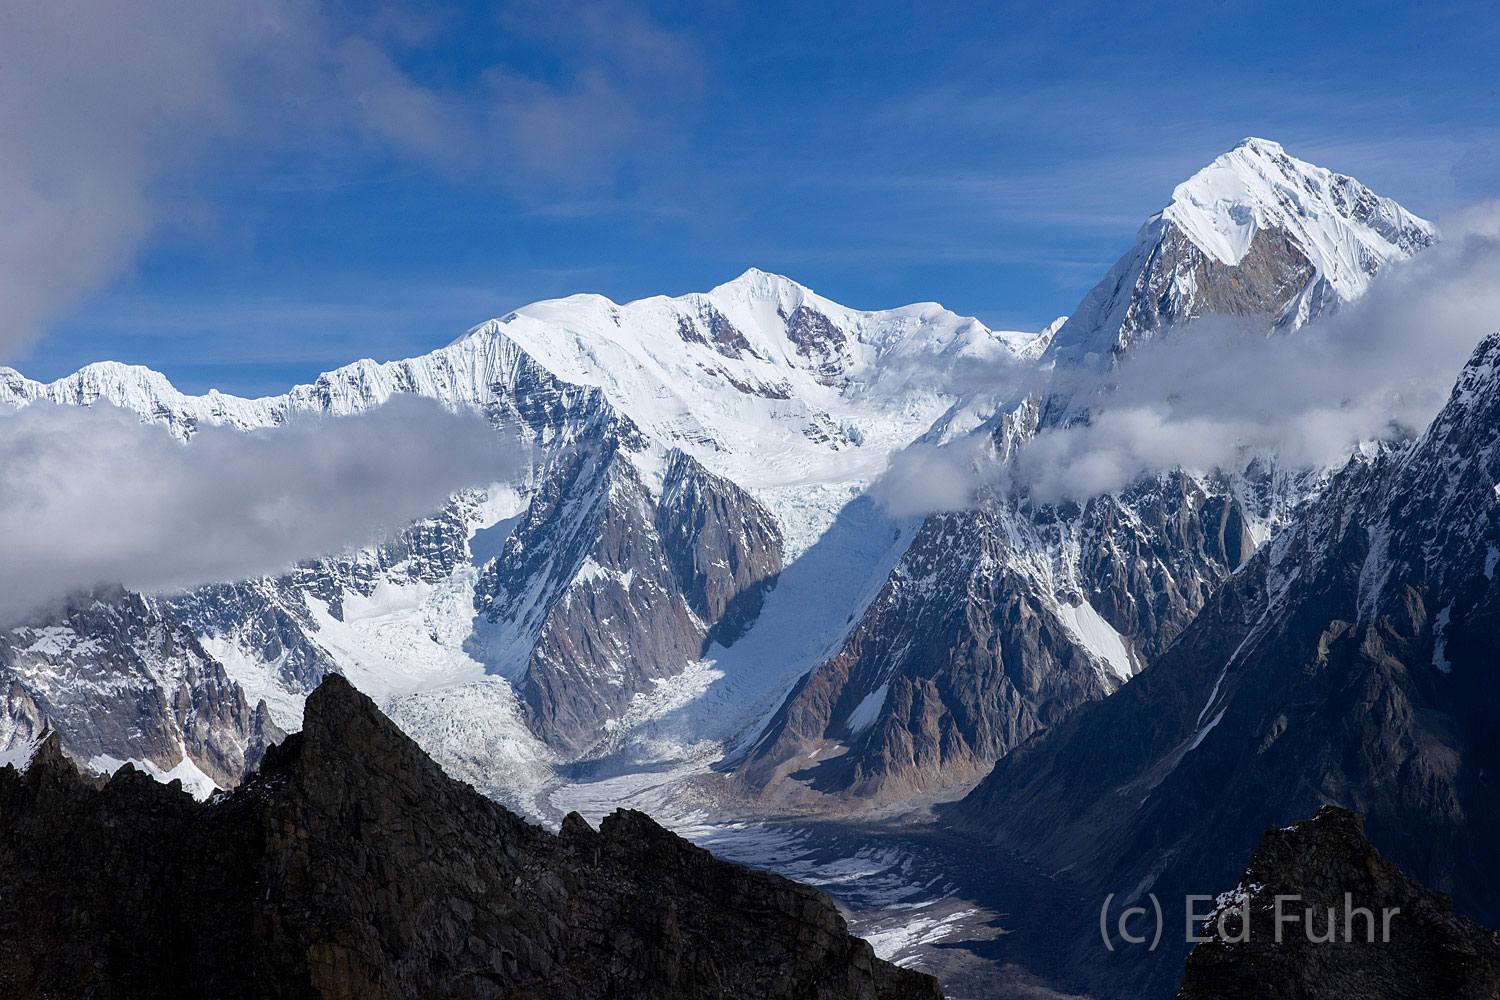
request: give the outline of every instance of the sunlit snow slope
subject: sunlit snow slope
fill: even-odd
[[[391,713],[460,774],[513,800],[549,783],[552,765],[584,753],[633,769],[642,759],[707,761],[772,710],[789,685],[834,646],[911,536],[861,495],[890,458],[954,404],[968,383],[1016,377],[1046,342],[1037,335],[999,333],[928,303],[869,313],[840,306],[783,277],[754,270],[707,293],[618,304],[591,294],[538,303],[482,325],[428,356],[388,363],[356,362],[278,397],[188,396],[148,369],[104,362],[47,385],[0,368],[0,404],[120,405],[188,440],[200,425],[267,428],[307,415],[349,415],[408,392],[488,413],[498,433],[527,443],[534,461],[516,481],[455,498],[446,510],[371,548],[311,560],[282,577],[211,586],[171,598],[160,612],[185,623],[248,699],[287,730],[300,726],[300,701],[323,674],[336,669],[384,701]],[[89,674],[61,689],[32,686],[13,739],[66,715],[63,700],[84,708],[74,725],[93,760],[140,760],[164,774],[206,753],[189,738],[175,756],[163,737],[143,746],[109,718],[154,710],[140,691],[122,699],[107,676]],[[749,636],[736,643],[707,619],[746,590],[744,582],[675,563],[714,560],[685,550],[679,522],[698,535],[715,516],[732,538],[758,517],[772,544]],[[547,645],[551,634],[577,631],[579,609],[625,608],[629,626],[589,610],[593,652]],[[187,682],[166,650],[138,644],[164,692]],[[31,677],[30,642],[8,645],[7,676]],[[637,634],[677,630],[693,640],[680,648],[642,645]],[[593,745],[579,745],[578,730],[597,732]],[[113,597],[81,597],[103,609]],[[620,535],[647,539],[621,547]]]
[[[352,363],[277,397],[185,396],[157,372],[106,361],[47,385],[0,367],[0,406],[114,404],[167,427],[190,447],[196,428],[216,423],[250,431],[312,416],[351,415],[407,393],[478,411],[530,457],[514,480],[455,495],[443,509],[363,549],[315,555],[276,578],[218,582],[175,595],[81,594],[58,614],[0,633],[0,750],[31,740],[50,723],[80,760],[141,762],[155,773],[230,783],[281,730],[300,727],[302,698],[331,670],[367,691],[454,773],[535,814],[626,799],[651,806],[684,791],[681,773],[734,768],[743,792],[775,796],[784,780],[811,794],[886,799],[978,776],[1005,750],[1077,704],[1112,692],[1182,629],[1218,583],[1258,545],[1303,481],[1282,471],[1179,470],[1075,507],[1036,509],[1007,500],[925,517],[898,518],[872,500],[869,487],[908,444],[973,439],[1002,454],[1021,446],[1047,421],[1087,415],[1046,385],[1060,373],[1096,378],[1135,343],[1213,312],[1247,317],[1286,333],[1363,292],[1375,271],[1434,242],[1433,227],[1352,180],[1292,158],[1273,142],[1250,139],[1187,180],[1075,314],[1034,334],[998,332],[930,303],[866,312],[837,304],[786,278],[753,269],[709,292],[617,303],[593,294],[539,302],[477,326],[447,346],[412,360]]]

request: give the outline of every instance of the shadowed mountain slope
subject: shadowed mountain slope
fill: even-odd
[[[1315,818],[1268,831],[1235,889],[1221,898],[1221,906],[1235,911],[1224,917],[1224,934],[1217,933],[1218,913],[1202,926],[1200,935],[1210,939],[1194,947],[1177,1000],[1281,1000],[1304,997],[1357,997],[1363,1000],[1488,1000],[1500,994],[1500,933],[1451,914],[1448,896],[1417,884],[1377,852],[1363,836],[1361,816],[1337,807],[1324,807]],[[1276,897],[1284,897],[1278,935]],[[1249,912],[1248,934],[1241,919]]]

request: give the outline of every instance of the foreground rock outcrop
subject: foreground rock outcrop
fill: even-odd
[[[575,814],[552,836],[448,777],[362,695],[334,674],[307,701],[304,730],[268,752],[259,774],[202,804],[127,767],[106,782],[82,777],[49,739],[24,772],[0,768],[0,992],[27,997],[450,997],[497,998],[673,997],[938,998],[935,980],[876,959],[868,944],[851,936],[832,903],[818,891],[780,877],[721,862],[634,812],[617,811],[596,832]]]
[[[1222,898],[1224,933],[1217,931],[1217,916],[1204,923],[1201,942],[1190,955],[1178,1000],[1281,1000],[1306,997],[1357,997],[1366,1000],[1486,1000],[1500,996],[1500,933],[1452,915],[1448,896],[1417,884],[1379,854],[1364,837],[1361,816],[1346,809],[1326,806],[1311,820],[1268,831],[1235,890]],[[1282,897],[1278,940],[1277,897]],[[1248,934],[1241,919],[1249,917]]]

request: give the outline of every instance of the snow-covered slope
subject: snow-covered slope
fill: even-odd
[[[283,727],[299,726],[301,698],[329,671],[339,670],[376,696],[464,776],[513,800],[544,782],[557,759],[632,743],[629,727],[649,727],[652,759],[728,740],[766,714],[788,682],[820,657],[873,592],[899,538],[894,522],[875,511],[841,516],[897,450],[928,428],[958,397],[953,374],[1019,372],[1048,336],[999,333],[928,303],[872,313],[845,308],[783,277],[753,270],[707,293],[618,304],[590,295],[538,303],[477,327],[430,355],[391,363],[356,362],[276,397],[189,396],[149,369],[102,362],[48,385],[0,369],[0,405],[111,403],[166,425],[185,440],[206,423],[249,429],[281,424],[305,414],[342,415],[376,406],[400,392],[485,411],[498,431],[530,445],[534,466],[517,481],[468,495],[372,548],[311,559],[281,578],[226,582],[172,597],[170,604],[241,691]],[[729,645],[760,620],[766,595],[788,561],[804,563],[789,578],[804,604],[771,601],[755,656],[719,666]],[[146,746],[123,727],[85,756],[140,761],[165,774],[179,763],[161,738]],[[685,729],[680,713],[700,696],[717,704]],[[874,523],[879,544],[839,539]],[[659,723],[676,712],[669,738]],[[859,557],[837,565],[828,552]]]
[[[504,336],[565,381],[601,387],[612,404],[653,437],[680,444],[711,469],[751,488],[845,479],[880,471],[884,455],[927,427],[943,408],[945,366],[1010,358],[1031,339],[1023,335],[997,333],[930,303],[879,312],[860,312],[840,306],[783,277],[753,269],[706,294],[651,298],[619,306],[599,296],[580,296],[532,305],[478,328],[465,339]]]
[[[811,784],[879,797],[977,776],[998,754],[1078,703],[1113,691],[1185,626],[1217,584],[1257,546],[1301,481],[1280,471],[1171,473],[1080,506],[1036,508],[1011,501],[925,519],[893,517],[867,491],[898,451],[919,439],[939,443],[975,436],[1002,455],[1024,446],[1056,401],[1037,389],[1063,370],[1094,372],[1136,340],[1208,312],[1233,312],[1288,329],[1363,289],[1374,269],[1431,243],[1431,227],[1352,181],[1289,158],[1273,144],[1249,140],[1191,179],[1075,314],[1034,334],[997,332],[929,303],[878,311],[851,310],[783,277],[753,270],[707,292],[618,303],[590,294],[537,303],[477,326],[445,347],[411,360],[352,363],[277,397],[187,396],[151,370],[104,362],[47,385],[0,368],[0,405],[114,403],[189,438],[207,423],[253,430],[313,415],[353,414],[409,392],[485,413],[498,433],[523,444],[533,460],[516,480],[454,497],[446,507],[363,550],[317,555],[273,578],[215,583],[144,606],[191,632],[193,677],[223,675],[241,757],[250,758],[252,725],[298,727],[303,697],[330,670],[349,675],[458,775],[534,813],[619,794],[668,794],[681,772],[742,765],[758,789],[847,750]],[[75,718],[149,711],[153,724],[79,727],[86,758],[141,761],[164,774],[188,760],[216,780],[233,775],[233,752],[209,753],[179,692],[193,687],[179,662],[142,648],[139,698],[112,703],[91,668]],[[36,710],[39,693],[64,703],[63,664],[36,660],[34,632],[67,624],[46,621],[0,637],[0,677],[12,691],[1,747],[26,739],[63,709]]]
[[[1175,188],[1170,205],[1141,226],[1136,245],[1085,298],[1049,345],[1048,356],[1059,363],[1106,367],[1141,338],[1208,313],[1263,317],[1271,327],[1293,330],[1328,309],[1360,296],[1381,266],[1409,258],[1437,240],[1436,228],[1390,199],[1378,196],[1354,179],[1291,157],[1275,142],[1249,137]]]
[[[738,774],[753,791],[807,801],[806,789],[880,800],[976,778],[999,756],[1080,704],[1111,692],[1170,644],[1227,576],[1279,525],[1289,511],[1327,481],[1329,469],[1285,469],[1268,455],[1234,469],[1181,470],[1144,478],[1124,489],[1079,503],[1041,504],[1013,491],[981,494],[972,510],[930,515],[845,644],[796,689],[751,749]],[[1250,138],[1177,187],[1170,205],[1143,225],[1136,245],[1041,346],[1036,372],[1016,393],[971,394],[939,420],[922,440],[1003,467],[1044,427],[1087,419],[1096,393],[1108,391],[1108,368],[1133,345],[1208,314],[1228,314],[1288,334],[1322,312],[1363,293],[1379,267],[1407,258],[1436,240],[1434,228],[1353,180],[1292,158],[1274,143]]]
[[[1436,234],[1431,225],[1390,199],[1377,196],[1354,179],[1288,156],[1278,143],[1250,137],[1177,187],[1161,218],[1181,228],[1193,242],[1223,264],[1240,264],[1263,229],[1287,232],[1344,301],[1362,294],[1379,265],[1408,257],[1428,245]]]
[[[179,392],[162,374],[143,367],[102,361],[52,383],[39,383],[0,367],[0,403],[17,406],[40,400],[75,406],[107,401],[188,434],[201,422],[248,428],[278,425],[300,412],[347,414],[378,405],[397,393],[418,393],[454,406],[484,406],[523,379],[532,364],[561,384],[601,390],[609,403],[655,439],[681,447],[721,474],[748,472],[770,486],[842,477],[845,470],[880,471],[879,457],[925,430],[954,394],[947,386],[956,367],[1033,357],[1052,329],[1033,334],[994,331],[929,302],[876,312],[847,309],[786,278],[754,269],[711,291],[618,304],[595,294],[535,303],[475,327],[448,346],[418,358],[380,364],[365,360],[329,372],[280,396],[245,399],[213,391],[199,397]],[[853,450],[859,459],[827,455]]]

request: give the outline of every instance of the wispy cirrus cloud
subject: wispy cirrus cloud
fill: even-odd
[[[667,142],[702,87],[702,67],[690,42],[661,28],[637,7],[622,3],[512,4],[488,19],[479,45],[493,53],[477,72],[437,83],[412,69],[451,32],[467,30],[421,8],[389,7],[371,16],[303,0],[253,0],[225,4],[172,0],[143,5],[111,0],[12,4],[0,12],[0,190],[0,294],[8,310],[0,329],[0,362],[16,354],[83,297],[130,268],[139,250],[162,226],[195,213],[192,181],[200,170],[240,149],[295,148],[354,141],[449,172],[482,171],[489,180],[522,185],[544,178],[585,186],[606,179],[635,141],[648,134],[657,146]],[[512,35],[545,29],[568,57],[558,66],[517,65]]]

